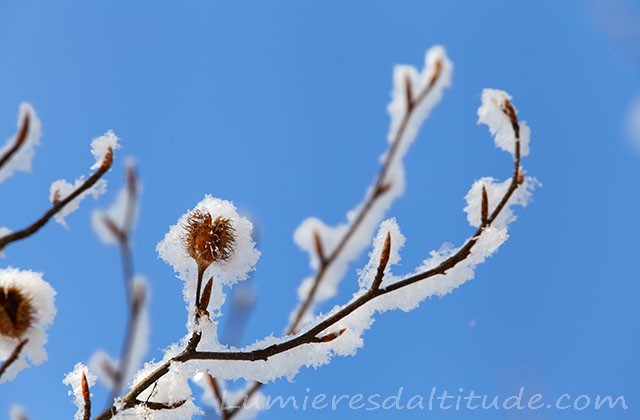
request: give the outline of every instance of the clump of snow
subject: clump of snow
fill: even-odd
[[[18,133],[14,137],[10,138],[0,150],[0,156],[4,156],[15,144],[16,138],[22,126],[26,116],[29,116],[29,129],[26,137],[23,143],[11,158],[0,170],[0,183],[10,177],[17,171],[30,172],[32,160],[35,154],[35,147],[40,143],[41,133],[41,123],[35,111],[31,105],[27,103],[21,103],[19,109],[17,124]]]
[[[78,210],[81,202],[87,197],[91,195],[95,199],[97,199],[106,192],[107,184],[106,180],[100,179],[90,188],[84,191],[60,210],[54,217],[57,222],[67,229],[69,229],[65,219],[68,215]],[[62,200],[67,197],[82,185],[85,181],[85,177],[80,177],[72,184],[65,180],[57,180],[52,183],[50,189],[50,200],[53,204],[57,201]]]
[[[437,46],[428,50],[425,59],[425,67],[421,72],[410,66],[398,66],[394,69],[392,99],[387,108],[391,117],[391,125],[388,137],[390,143],[398,142],[396,153],[390,163],[384,181],[390,188],[378,199],[355,233],[325,273],[314,300],[315,306],[335,296],[339,282],[345,275],[350,263],[358,257],[368,246],[378,226],[395,200],[404,193],[405,183],[403,160],[419,129],[431,111],[441,99],[445,88],[450,86],[453,66],[443,47]],[[347,222],[334,227],[329,227],[317,218],[309,218],[303,221],[294,234],[294,242],[309,254],[311,268],[317,270],[319,262],[314,243],[314,231],[318,232],[327,256],[331,254],[353,222],[369,197],[375,192],[373,186],[368,189],[364,201],[347,213]],[[407,97],[407,82],[409,82],[412,97],[415,101],[427,87],[438,69],[439,74],[429,92],[414,108],[401,137],[398,131],[408,110]],[[305,278],[298,290],[299,301],[304,301],[314,281],[314,276]],[[303,324],[312,318],[313,304],[303,319]],[[291,320],[298,311],[297,307],[291,314]],[[382,163],[387,158],[385,153],[381,158]]]
[[[74,416],[74,420],[82,420],[84,413],[84,405],[85,405],[82,388],[82,376],[85,375],[90,390],[95,384],[96,380],[96,376],[92,373],[89,370],[83,363],[77,363],[74,367],[73,371],[69,372],[65,377],[62,382],[66,385],[72,388],[68,393],[68,395],[73,396],[73,402],[78,408]],[[91,397],[93,394],[89,393]]]
[[[184,365],[179,363],[172,363],[169,368],[169,372],[159,379],[156,386],[152,386],[143,392],[138,396],[138,400],[164,404],[169,405],[179,403],[185,401],[185,403],[176,408],[168,410],[153,410],[143,405],[140,405],[134,408],[120,412],[115,418],[120,419],[141,418],[157,420],[178,418],[187,420],[196,415],[204,414],[194,403],[191,394],[191,389],[188,383],[189,375],[184,369]],[[147,364],[143,369],[138,372],[134,378],[134,384],[142,380],[157,368],[157,364]]]
[[[179,218],[178,223],[170,227],[169,231],[156,247],[159,257],[172,266],[178,278],[185,282],[183,293],[188,310],[192,310],[194,306],[197,276],[197,266],[194,260],[188,255],[183,242],[185,227],[190,214],[196,210],[210,213],[214,219],[219,216],[229,219],[235,231],[234,250],[227,260],[217,261],[209,266],[204,275],[203,288],[208,278],[213,277],[211,298],[209,310],[214,312],[218,310],[224,302],[225,296],[222,290],[222,286],[230,286],[239,281],[245,280],[253,269],[260,255],[252,238],[253,224],[246,218],[239,215],[233,203],[207,195],[195,206],[194,210],[189,210]]]
[[[10,268],[0,269],[0,288],[6,289],[13,288],[20,290],[21,294],[29,299],[34,310],[33,318],[30,327],[18,338],[0,336],[0,360],[6,360],[21,340],[27,337],[28,341],[21,352],[18,359],[11,365],[0,379],[0,383],[14,379],[18,372],[30,365],[38,365],[47,360],[47,353],[44,347],[48,339],[46,331],[53,322],[56,312],[54,301],[55,291],[42,277],[42,273],[25,270]]]
[[[504,112],[504,104],[506,100],[511,101],[512,97],[504,91],[492,89],[484,89],[482,95],[482,105],[478,110],[478,124],[482,123],[487,125],[491,133],[495,138],[495,143],[497,147],[510,153],[515,156],[515,150],[516,138],[510,119]],[[520,150],[521,156],[527,156],[529,152],[530,129],[525,122],[520,121]]]
[[[113,151],[121,147],[119,143],[119,139],[111,129],[103,135],[99,137],[93,139],[91,143],[91,154],[95,157],[96,161],[91,168],[93,170],[97,169],[101,166],[104,159],[109,149]]]

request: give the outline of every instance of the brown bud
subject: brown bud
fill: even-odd
[[[227,260],[233,252],[235,245],[235,231],[230,220],[219,216],[213,220],[211,213],[195,210],[188,216],[186,225],[184,226],[185,234],[183,241],[186,250],[191,257],[195,260],[199,267],[206,268],[214,262]]]
[[[84,403],[84,411],[83,420],[90,420],[91,406],[90,392],[88,382],[85,374],[83,371],[81,381],[81,385],[82,395]]]
[[[436,82],[440,76],[442,69],[442,64],[441,60],[439,60],[435,62],[434,70],[433,74],[429,83],[429,88],[431,88]]]
[[[344,328],[336,332],[332,332],[318,338],[318,342],[319,342],[323,343],[332,341],[341,336],[346,330],[346,328]]]
[[[101,164],[101,169],[107,170],[106,169],[110,168],[113,162],[113,151],[111,147],[108,147],[107,151],[105,155]]]
[[[516,183],[517,181],[518,185],[522,185],[524,182],[525,178],[524,173],[520,167],[519,166],[516,177]]]
[[[0,286],[0,335],[15,338],[21,337],[32,324],[34,319],[34,309],[30,298],[24,295],[17,287],[10,286],[6,288]]]
[[[57,189],[51,194],[51,202],[53,205],[57,205],[60,201],[61,197],[60,191],[61,190]]]
[[[482,224],[486,225],[488,221],[488,210],[489,206],[488,199],[488,195],[485,187],[483,184],[482,191],[481,216]]]
[[[516,112],[513,106],[509,100],[505,99],[502,109],[504,113],[509,119],[515,134],[515,137],[518,138],[520,137],[520,129],[518,120]]]

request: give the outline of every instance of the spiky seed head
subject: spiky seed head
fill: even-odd
[[[0,335],[15,338],[20,338],[32,324],[34,320],[35,311],[32,304],[31,299],[15,286],[0,287]]]
[[[207,211],[195,210],[189,214],[185,227],[184,225],[185,233],[183,240],[186,251],[196,262],[200,268],[205,269],[215,262],[224,261],[229,259],[233,252],[235,247],[235,230],[230,219],[219,216],[214,219],[212,215]]]

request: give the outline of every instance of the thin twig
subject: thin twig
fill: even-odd
[[[221,420],[227,420],[228,418],[227,408],[225,404],[224,398],[217,380],[209,373],[207,371],[206,377],[213,394],[218,403],[220,411]]]
[[[18,359],[20,353],[28,341],[28,337],[20,341],[9,356],[0,366],[0,378],[10,366],[12,364]]]
[[[63,199],[53,203],[52,207],[33,223],[25,228],[8,234],[0,238],[0,250],[3,250],[8,244],[28,237],[34,234],[40,229],[53,217],[72,201],[90,188],[108,171],[112,164],[113,160],[113,152],[110,146],[98,170],[85,180],[85,182],[70,194]]]
[[[130,245],[131,232],[136,211],[137,195],[137,181],[135,169],[131,166],[127,171],[127,197],[123,225],[121,229],[114,221],[105,216],[105,223],[117,240],[119,245],[125,292],[128,306],[127,321],[119,366],[115,374],[114,382],[109,404],[118,396],[130,367],[134,343],[140,316],[146,297],[144,293],[135,293],[133,281],[135,273],[134,262]]]
[[[16,139],[14,143],[11,147],[0,159],[0,169],[5,165],[20,148],[24,143],[27,137],[29,131],[30,125],[30,118],[29,113],[26,113],[22,122],[22,124],[17,134]]]

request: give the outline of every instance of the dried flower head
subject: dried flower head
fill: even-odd
[[[17,288],[13,286],[7,287],[0,287],[0,335],[15,338],[20,338],[32,324],[34,320],[34,309],[30,298],[26,296]]]
[[[184,226],[185,234],[183,240],[184,246],[188,253],[196,262],[200,268],[205,268],[215,262],[228,260],[234,250],[236,237],[235,230],[230,219],[219,216],[214,219],[210,213],[205,211],[194,210],[188,217]]]

